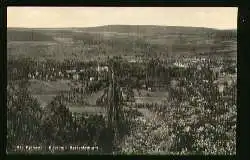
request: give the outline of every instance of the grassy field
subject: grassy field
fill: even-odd
[[[47,104],[51,102],[56,95],[62,91],[68,91],[70,90],[69,81],[63,80],[54,81],[46,82],[48,81],[34,80],[30,80],[30,84],[29,89],[33,97],[35,97],[38,101],[40,103],[41,107],[45,107]]]
[[[71,81],[63,80],[52,81],[46,82],[48,81],[34,80],[30,80],[30,85],[29,89],[32,95],[33,94],[40,94],[44,95],[57,94],[62,91],[69,91],[70,89],[69,82]]]
[[[143,103],[155,103],[159,104],[163,103],[163,102],[168,96],[168,92],[161,91],[157,91],[153,92],[145,90],[140,89],[138,93],[138,91],[134,89],[133,91],[134,91],[135,98],[135,102],[138,103],[142,104]]]
[[[44,105],[49,103],[56,95],[63,91],[70,91],[70,81],[66,80],[49,81],[34,80],[30,80],[30,84],[29,89],[32,95],[37,98],[40,103],[44,106]],[[101,90],[97,92],[86,96],[87,103],[91,105],[96,105],[96,100],[102,95],[104,91],[102,90]]]

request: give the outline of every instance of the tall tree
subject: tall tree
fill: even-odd
[[[111,152],[113,149],[112,147],[118,142],[121,136],[122,127],[121,129],[121,127],[124,119],[122,107],[122,96],[119,84],[118,85],[118,80],[117,76],[119,71],[120,66],[119,68],[120,63],[116,60],[110,60],[109,63],[109,86],[105,89],[104,96],[106,110],[107,116],[107,133],[108,131],[107,138],[107,143],[106,148],[105,148],[107,152]]]

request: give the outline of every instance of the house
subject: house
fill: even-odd
[[[201,65],[197,65],[197,70],[201,70],[202,69]]]
[[[108,72],[109,68],[108,70],[108,66],[99,66],[99,64],[96,70],[99,72],[105,71]]]
[[[121,89],[122,97],[125,101],[127,99],[126,88],[122,87]]]
[[[208,83],[210,81],[206,80],[201,80],[205,83]]]
[[[38,76],[39,74],[38,70],[37,72],[36,70],[35,75]]]
[[[76,73],[76,70],[66,70],[66,73]]]
[[[224,90],[227,85],[232,85],[233,81],[232,79],[224,78],[219,78],[219,79],[213,82],[218,88],[219,92],[222,94],[223,94]]]
[[[231,77],[233,81],[233,82],[237,82],[237,74],[232,74]]]
[[[225,78],[228,86],[231,86],[232,84],[237,82],[237,74],[231,74],[233,75],[229,74],[231,75],[227,75]]]
[[[81,69],[80,71],[81,73],[85,72],[85,69]]]
[[[214,74],[215,73],[220,73],[222,68],[220,67],[214,67],[212,68],[211,68]]]
[[[146,89],[146,85],[144,83],[141,87],[144,89]]]
[[[233,83],[233,80],[232,79],[228,79],[227,83],[230,87]]]
[[[90,77],[89,81],[90,79],[90,81],[94,81],[95,78],[94,77]]]
[[[171,87],[175,88],[176,87],[178,86],[179,82],[178,80],[171,80]]]
[[[62,72],[60,70],[58,73],[59,76],[62,76]]]
[[[223,94],[225,86],[223,85],[225,84],[218,84],[218,89],[221,94]]]
[[[73,74],[73,80],[79,80],[79,74],[75,73],[77,74]]]
[[[28,73],[28,78],[31,78],[32,77],[31,73]]]
[[[182,68],[187,68],[188,66],[179,62],[175,62],[174,65],[174,66]]]
[[[191,59],[191,63],[198,63],[198,60],[197,59],[193,59],[192,61]]]
[[[136,60],[132,59],[132,60],[127,61],[130,63],[136,63]]]
[[[109,70],[108,66],[103,66],[102,68],[101,66],[101,71],[103,71],[108,72]]]

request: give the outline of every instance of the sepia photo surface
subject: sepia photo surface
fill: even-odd
[[[235,155],[236,151],[237,91],[237,8],[223,7],[117,7],[7,7],[7,14],[7,123],[7,153],[55,153],[108,154],[144,154],[185,155],[189,154],[216,155]]]

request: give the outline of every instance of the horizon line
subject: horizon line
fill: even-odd
[[[206,29],[221,30],[237,30],[237,28],[224,28],[226,29],[219,28],[215,28],[200,26],[178,26],[172,25],[174,26],[170,25],[152,25],[154,24],[150,25],[146,24],[147,25],[141,24],[136,25],[138,24],[107,24],[109,25],[104,25],[88,26],[81,26],[83,27],[79,26],[73,27],[74,26],[70,27],[22,27],[18,26],[18,27],[13,26],[9,26],[5,27],[8,29],[9,28],[28,29],[69,29],[86,28],[92,28],[99,27],[116,26],[150,26],[167,27],[175,27],[192,28],[202,28]]]

